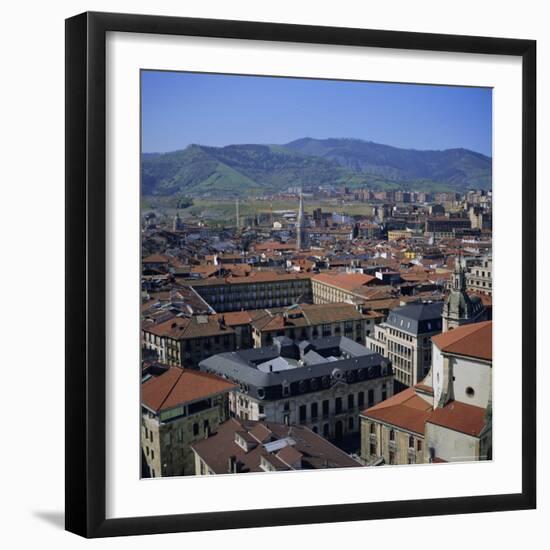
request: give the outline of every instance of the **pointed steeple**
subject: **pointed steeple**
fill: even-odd
[[[305,221],[303,205],[303,194],[301,189],[300,194],[298,214],[297,219],[297,249],[300,250],[302,249],[305,243]]]
[[[469,296],[467,292],[467,286],[465,260],[461,254],[455,258],[455,263],[450,291],[444,303],[442,318],[443,318],[443,331],[445,332],[462,325],[483,320],[485,319],[486,310],[482,303],[480,298],[476,296]]]
[[[462,254],[460,254],[455,260],[455,264],[453,276],[453,290],[460,292],[465,292],[467,287],[466,284],[466,276],[464,262]]]

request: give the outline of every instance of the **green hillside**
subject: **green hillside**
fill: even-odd
[[[335,186],[367,187],[374,190],[395,189],[413,189],[429,191],[444,190],[462,190],[473,187],[488,188],[491,184],[491,158],[463,149],[455,149],[443,151],[420,151],[400,149],[358,140],[343,139],[319,140],[306,138],[284,145],[232,145],[224,147],[212,147],[192,145],[183,150],[160,154],[143,154],[142,159],[142,192],[144,196],[185,194],[197,196],[257,196],[298,186],[306,187]]]

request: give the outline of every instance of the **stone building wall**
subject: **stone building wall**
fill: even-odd
[[[424,437],[414,433],[403,430],[378,422],[362,417],[361,420],[361,456],[365,464],[368,465],[380,458],[384,458],[384,463],[388,464],[392,463],[398,465],[423,463],[425,461],[424,456]],[[395,439],[391,440],[390,433],[393,429]],[[374,433],[370,431],[373,429]]]
[[[237,392],[233,393],[230,398],[230,408],[233,414],[240,418],[254,420],[265,420],[279,423],[296,424],[307,426],[321,435],[330,439],[336,439],[340,434],[340,428],[336,425],[340,422],[341,434],[344,438],[347,434],[358,432],[360,428],[359,415],[364,409],[392,396],[393,392],[393,377],[389,376],[350,384],[341,382],[325,390],[299,395],[294,395],[274,401],[263,401],[252,398],[245,393]],[[336,401],[339,397],[341,401],[341,412],[336,413]],[[305,420],[301,420],[300,415],[301,406],[305,406]],[[328,414],[323,413],[323,401],[328,401]],[[348,407],[348,399],[349,395],[353,395],[353,407]],[[363,404],[359,405],[359,392],[363,392],[364,399]],[[372,390],[373,402],[369,403],[369,390]],[[315,410],[312,404],[317,404],[317,416],[312,416]]]
[[[190,475],[195,475],[195,460],[190,445],[194,442],[206,437],[208,430],[213,433],[219,425],[228,419],[228,395],[218,397],[220,401],[209,408],[188,416],[183,416],[163,423],[147,414],[142,414],[141,442],[144,453],[148,465],[154,472],[155,477]],[[148,436],[146,437],[146,427]]]

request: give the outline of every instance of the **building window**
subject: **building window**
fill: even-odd
[[[335,414],[340,414],[342,411],[342,399],[341,397],[337,397],[335,400]]]
[[[409,436],[409,448],[414,449],[414,438],[413,436]]]
[[[329,413],[329,400],[324,400],[322,403],[322,413],[323,417],[328,417]]]
[[[329,424],[327,423],[325,423],[323,427],[323,435],[324,437],[328,437],[329,435]]]
[[[194,423],[193,426],[193,435],[196,436],[199,434],[199,427],[198,423]]]
[[[371,443],[370,446],[370,455],[373,456],[377,454],[376,451],[376,445],[375,443]]]
[[[390,451],[389,454],[389,464],[391,465],[395,465],[395,453],[392,451]]]
[[[349,394],[348,397],[348,409],[353,409],[354,407],[354,396],[353,394]]]
[[[421,440],[417,440],[417,451],[422,451],[422,442]]]
[[[358,407],[360,407],[360,408],[364,406],[365,396],[363,391],[362,391],[358,393]]]
[[[300,423],[304,423],[306,420],[307,413],[307,409],[306,405],[301,405],[299,408],[299,419]]]
[[[151,459],[154,460],[154,451],[155,450],[151,449]]]
[[[316,402],[311,404],[311,414],[312,420],[317,418],[318,416],[318,402],[317,404]]]
[[[390,441],[395,441],[395,431],[392,429],[390,429],[389,436]]]
[[[348,420],[348,428],[349,430],[353,430],[354,428],[354,421],[353,417],[350,417]]]
[[[369,407],[373,406],[374,402],[374,390],[370,389],[369,391],[368,389],[368,407]]]

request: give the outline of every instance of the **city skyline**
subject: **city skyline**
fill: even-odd
[[[427,150],[468,149],[488,156],[492,156],[492,89],[484,88],[273,77],[154,71],[142,71],[141,80],[142,104],[142,152],[166,152],[184,149],[191,144],[221,147],[236,144],[283,144],[305,137],[320,139],[337,138],[359,139],[406,149]]]

